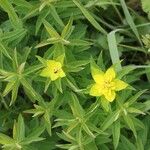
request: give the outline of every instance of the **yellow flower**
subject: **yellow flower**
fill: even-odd
[[[42,71],[40,75],[44,77],[48,77],[49,78],[53,81],[59,78],[62,78],[66,76],[63,70],[62,69],[62,64],[59,62],[52,60],[46,60],[46,65],[47,65]]]
[[[92,75],[95,82],[95,84],[93,84],[90,90],[90,95],[93,96],[104,96],[107,100],[111,102],[115,99],[116,95],[116,91],[119,91],[126,88],[128,85],[128,84],[118,79],[116,79],[116,74],[113,68],[111,67],[105,72],[107,73],[105,73],[101,71],[97,72],[99,73],[93,74]]]

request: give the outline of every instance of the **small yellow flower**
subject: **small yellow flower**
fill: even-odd
[[[105,73],[101,71],[100,70],[98,74],[92,74],[93,78],[95,82],[95,84],[93,84],[90,90],[90,95],[93,96],[101,96],[103,95],[107,100],[111,102],[115,99],[116,95],[116,91],[119,91],[126,88],[128,85],[128,84],[118,79],[116,79],[116,74],[113,68],[111,67],[105,72],[107,73]]]
[[[46,60],[46,65],[47,65],[42,71],[40,75],[44,77],[48,77],[49,78],[53,81],[59,78],[62,78],[66,76],[63,70],[62,69],[62,64],[59,62],[52,60]]]

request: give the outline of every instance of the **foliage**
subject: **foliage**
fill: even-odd
[[[150,45],[150,4],[149,0],[78,0],[0,0],[0,115],[0,149],[9,150],[55,150],[59,149],[80,150],[150,150],[150,89],[150,63],[149,59]]]

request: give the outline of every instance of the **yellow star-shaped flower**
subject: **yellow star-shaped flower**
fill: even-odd
[[[53,81],[59,78],[62,78],[66,76],[62,68],[62,64],[61,63],[54,60],[46,60],[46,65],[47,65],[42,71],[40,75],[44,77],[48,77],[49,78]]]
[[[114,67],[110,67],[106,72],[107,73],[105,73],[101,71],[100,70],[98,74],[92,74],[93,78],[95,82],[95,84],[93,84],[90,90],[90,95],[93,96],[104,96],[107,100],[111,102],[115,99],[116,95],[116,91],[119,91],[124,89],[129,85],[123,81],[122,81],[118,79],[116,79],[116,74],[113,68]]]

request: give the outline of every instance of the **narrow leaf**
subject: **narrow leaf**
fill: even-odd
[[[119,54],[117,46],[117,43],[115,35],[116,32],[120,30],[118,28],[117,30],[111,31],[108,35],[107,37],[108,41],[109,50],[111,58],[113,64],[116,64],[116,70],[119,71],[122,69],[120,61]]]
[[[107,33],[99,24],[88,11],[78,0],[73,0],[73,1],[82,12],[86,18],[96,29],[104,34],[108,34]]]

